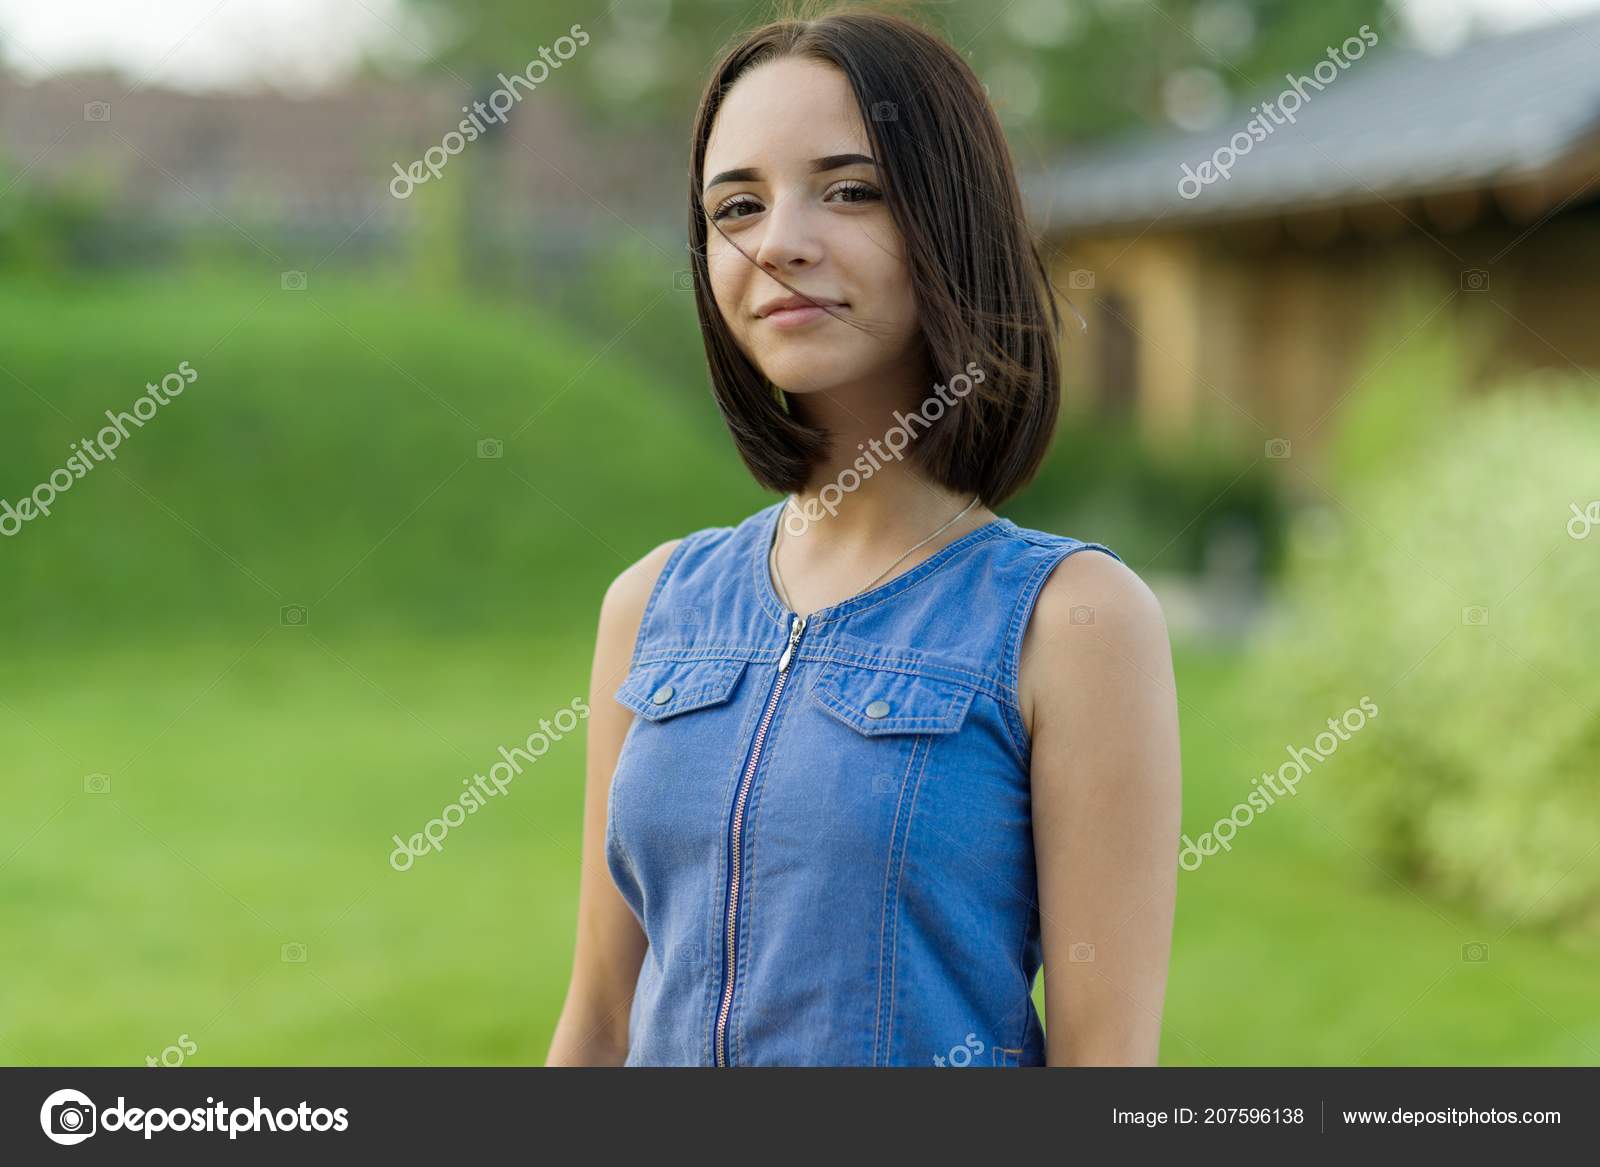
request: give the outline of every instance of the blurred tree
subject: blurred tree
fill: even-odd
[[[1285,72],[1304,73],[1367,23],[1383,42],[1399,38],[1385,0],[1114,0],[1012,0],[1005,4],[957,3],[884,5],[938,29],[969,58],[1008,123],[1025,127],[1045,146],[1143,127],[1209,128],[1255,95],[1281,88]],[[684,126],[691,117],[705,74],[719,50],[735,34],[788,11],[826,10],[830,4],[746,3],[741,0],[615,0],[578,6],[526,0],[406,0],[435,31],[437,43],[431,66],[474,81],[517,66],[578,22],[591,37],[578,83],[563,90],[579,95],[596,118],[616,126]]]

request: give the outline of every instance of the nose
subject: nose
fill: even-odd
[[[815,266],[822,258],[821,242],[812,217],[803,197],[797,194],[777,197],[767,213],[760,242],[755,254],[756,261],[766,272],[773,273]]]

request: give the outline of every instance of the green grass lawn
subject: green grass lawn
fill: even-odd
[[[282,628],[174,651],[31,662],[25,687],[8,671],[0,733],[20,747],[6,766],[0,852],[0,922],[10,955],[0,991],[0,1061],[136,1064],[187,1034],[197,1045],[194,1064],[345,1063],[393,1064],[525,1063],[541,1061],[564,991],[573,937],[582,788],[582,733],[561,742],[404,874],[390,868],[391,834],[411,835],[461,793],[460,782],[498,759],[497,746],[515,744],[586,688],[588,645],[340,643],[313,628]],[[108,774],[108,793],[85,792],[84,775]],[[282,960],[284,944],[305,945],[304,962]]]
[[[414,832],[454,796],[461,783],[585,686],[589,647],[584,639],[544,644],[360,641],[274,624],[206,645],[37,658],[6,672],[0,730],[9,744],[0,823],[0,920],[10,957],[0,991],[0,1061],[39,1064],[138,1064],[188,1034],[195,1064],[528,1064],[542,1061],[569,973],[579,858],[582,740],[565,740],[404,874],[389,868],[390,834]],[[1600,1063],[1593,958],[1534,935],[1504,934],[1400,890],[1313,822],[1315,790],[1242,831],[1233,851],[1181,876],[1163,1055],[1168,1064]],[[1224,813],[1252,768],[1231,742],[1228,658],[1183,652],[1178,664],[1185,711],[1186,830]],[[1487,940],[1489,962],[1462,962],[1462,944]],[[85,792],[86,773],[108,774],[109,792]],[[305,961],[284,961],[283,945],[305,945]]]

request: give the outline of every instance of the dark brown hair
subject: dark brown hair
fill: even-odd
[[[748,70],[774,60],[799,56],[838,67],[853,90],[883,182],[885,203],[903,237],[927,362],[938,382],[977,362],[985,377],[910,448],[922,471],[953,491],[978,494],[986,505],[997,504],[1023,486],[1035,472],[1053,436],[1060,396],[1057,338],[1062,322],[1038,244],[1027,226],[1011,153],[982,85],[962,57],[942,38],[897,15],[847,7],[810,18],[780,19],[744,36],[715,64],[696,113],[692,141],[688,230],[696,301],[715,398],[746,466],[764,487],[781,492],[799,491],[828,447],[829,434],[785,412],[772,393],[772,385],[737,346],[712,296],[707,265],[708,220],[700,189],[711,128],[728,90]]]

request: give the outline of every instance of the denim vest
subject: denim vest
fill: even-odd
[[[1017,681],[1021,641],[1039,592],[1054,566],[1077,550],[1109,548],[992,520],[885,583],[801,620],[776,598],[766,556],[783,505],[777,502],[736,526],[694,531],[672,552],[648,600],[627,674],[615,698],[635,714],[609,788],[606,841],[607,867],[649,940],[630,1011],[628,1065],[1043,1065],[1043,1031],[1030,994],[1042,956],[1030,804],[1030,742],[1020,714]]]

